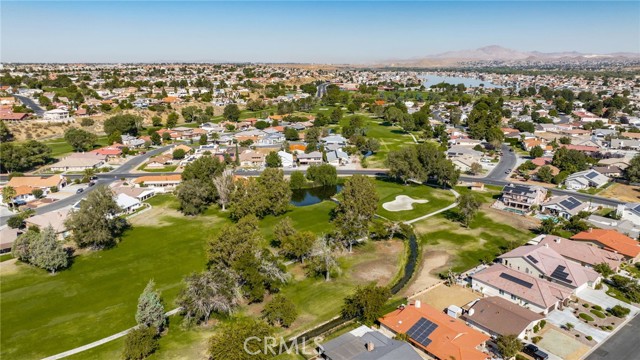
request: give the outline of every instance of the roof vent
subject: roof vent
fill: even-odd
[[[374,350],[375,346],[373,342],[367,342],[366,345],[366,350],[370,352]]]
[[[559,237],[558,236],[555,240],[556,243],[560,243],[561,242],[561,238]]]
[[[421,302],[420,300],[416,300],[414,304],[415,308],[420,308],[421,306]]]

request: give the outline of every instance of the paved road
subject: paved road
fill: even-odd
[[[326,89],[329,84],[330,83],[323,83],[317,86],[317,90],[316,97],[320,98],[324,96],[326,93]]]
[[[515,153],[509,145],[502,144],[501,149],[503,154],[498,164],[494,168],[486,177],[488,179],[497,180],[501,180],[505,179],[514,168],[516,164],[517,158]]]
[[[636,360],[640,359],[640,343],[639,339],[640,329],[640,316],[637,316],[628,323],[619,331],[603,343],[586,358],[586,360]]]
[[[44,115],[45,109],[41,108],[35,101],[28,97],[19,95],[13,95],[18,99],[25,105],[34,111],[36,115],[40,116],[40,117]]]

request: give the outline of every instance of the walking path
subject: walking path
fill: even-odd
[[[456,202],[455,202],[450,205],[446,207],[431,213],[419,217],[414,219],[403,222],[406,224],[411,224],[416,222],[433,216],[441,213],[445,211],[449,210],[458,206],[457,198],[458,199],[460,195],[457,191],[453,190],[455,189],[450,189],[450,190],[454,195],[456,199]]]
[[[137,326],[135,326],[120,332],[96,341],[89,344],[78,347],[49,357],[44,358],[43,360],[55,360],[60,359],[82,352],[96,347],[122,337],[126,335],[131,331],[137,328]],[[165,313],[166,316],[171,316],[179,312],[182,308],[177,308]]]

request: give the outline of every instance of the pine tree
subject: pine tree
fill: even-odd
[[[39,238],[31,245],[31,263],[36,266],[47,270],[54,274],[56,270],[68,267],[69,263],[69,257],[67,253],[60,242],[57,241],[55,231],[50,225],[41,233]]]
[[[137,312],[135,316],[136,322],[140,325],[148,327],[154,327],[160,333],[165,324],[165,311],[162,299],[159,293],[155,289],[155,281],[150,280],[138,300]]]

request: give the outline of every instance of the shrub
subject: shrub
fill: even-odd
[[[125,360],[140,360],[145,358],[158,349],[158,342],[156,336],[157,332],[155,328],[142,326],[131,331],[125,338],[125,346],[121,357]]]
[[[594,340],[593,339],[592,336],[586,336],[586,339],[590,341]]]
[[[599,318],[601,318],[601,319],[606,317],[606,315],[602,312],[594,309],[593,308],[590,312]]]
[[[538,324],[534,325],[533,330],[534,333],[538,333],[540,329],[538,325],[536,325]]]
[[[620,318],[624,317],[630,313],[630,309],[619,305],[617,305],[608,310],[608,312],[617,317]]]
[[[585,303],[582,305],[584,308],[589,308],[589,304]]]
[[[516,356],[516,360],[528,360],[528,358],[520,354],[517,354]]]
[[[535,344],[537,344],[541,339],[542,341],[542,337],[540,336],[536,336],[532,338],[532,342]]]
[[[540,328],[540,329],[544,329],[544,328],[546,325],[546,320],[542,319],[544,320],[541,320],[539,324]]]
[[[579,317],[587,322],[594,321],[594,318],[589,315],[585,313],[581,313],[580,312]]]
[[[592,308],[599,311],[602,311],[603,309],[602,307],[598,305],[594,305]]]
[[[81,125],[82,127],[86,127],[93,126],[95,122],[93,119],[89,118],[83,118],[81,121]]]

